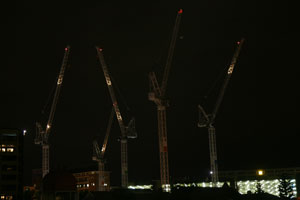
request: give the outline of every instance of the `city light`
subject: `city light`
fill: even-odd
[[[264,175],[264,170],[257,170],[257,175],[262,176]]]
[[[258,182],[260,183],[263,191],[270,194],[277,196],[279,196],[279,192],[278,190],[280,183],[278,179],[275,179],[271,180],[263,180],[257,181],[259,180],[253,180],[237,181],[237,185],[238,191],[241,194],[247,194],[248,192],[255,193],[257,189],[257,186]],[[213,187],[213,186],[212,182],[202,182],[198,183],[177,183],[172,186],[178,188],[183,187],[202,187],[204,188],[209,187]],[[152,189],[153,185],[136,185],[134,186],[132,185],[127,188],[129,189]],[[297,195],[296,187],[296,183],[295,179],[291,179],[293,194],[294,197],[298,196]],[[221,182],[217,182],[216,186],[217,188],[221,188],[225,183],[225,182]],[[228,185],[230,185],[230,182],[226,182],[227,186]],[[170,184],[168,188],[169,189],[171,190],[170,186]]]

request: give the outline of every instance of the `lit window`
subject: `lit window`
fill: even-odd
[[[1,196],[1,200],[4,200],[5,198],[5,196]]]
[[[7,152],[14,152],[14,148],[7,148]]]
[[[106,182],[105,184],[104,182],[104,186],[107,186]]]
[[[3,152],[6,152],[6,149],[5,148],[1,148],[2,153]]]
[[[89,187],[89,184],[87,184],[87,187]]]

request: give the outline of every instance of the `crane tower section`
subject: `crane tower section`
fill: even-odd
[[[104,157],[107,146],[109,136],[115,114],[114,108],[112,107],[111,113],[109,118],[108,125],[106,131],[106,133],[104,138],[103,143],[101,150],[100,149],[97,141],[95,139],[93,142],[93,154],[94,154],[92,158],[93,160],[98,162],[98,182],[96,182],[96,185],[97,191],[108,191],[109,189],[105,183],[105,162]]]
[[[158,133],[159,143],[160,168],[160,172],[161,186],[164,192],[169,192],[171,191],[169,179],[169,174],[168,151],[167,134],[166,111],[166,107],[168,106],[168,102],[165,97],[168,79],[172,61],[179,28],[181,18],[182,14],[182,9],[180,9],[177,14],[170,45],[167,58],[161,85],[159,85],[156,76],[154,72],[150,72],[149,75],[150,87],[150,91],[148,94],[148,99],[154,102],[157,106]]]
[[[112,84],[111,78],[106,64],[104,58],[102,51],[102,49],[98,47],[96,47],[97,52],[99,60],[101,64],[104,74],[105,78],[109,91],[114,109],[120,128],[121,132],[120,142],[121,144],[121,185],[124,189],[128,187],[128,157],[127,153],[128,149],[127,146],[127,142],[128,138],[136,138],[136,134],[134,124],[134,118],[129,122],[128,126],[125,126],[118,104],[114,91]]]
[[[218,169],[217,154],[216,135],[216,131],[214,125],[213,125],[219,108],[229,81],[232,74],[238,57],[243,43],[244,43],[244,38],[241,39],[241,40],[237,42],[237,47],[227,71],[227,73],[223,84],[220,91],[215,105],[212,113],[209,115],[205,112],[204,108],[200,105],[198,105],[199,111],[199,118],[198,127],[205,127],[208,129],[209,141],[210,164],[210,169],[211,179],[214,186],[216,185],[219,179],[218,178]]]
[[[49,158],[49,145],[48,140],[51,129],[54,116],[56,109],[56,107],[61,88],[63,82],[64,74],[68,61],[68,59],[70,51],[70,46],[65,47],[65,51],[62,64],[60,70],[57,81],[56,89],[54,95],[51,107],[49,116],[46,127],[44,129],[42,126],[39,122],[36,122],[36,133],[35,144],[41,145],[42,147],[42,174],[43,178],[48,172],[49,174],[49,165],[50,167]]]

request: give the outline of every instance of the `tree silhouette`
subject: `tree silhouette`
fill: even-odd
[[[279,185],[279,196],[284,199],[292,199],[293,193],[292,184],[290,179],[286,179],[288,178],[284,175],[283,175],[282,179],[279,180],[280,184]]]
[[[262,190],[262,186],[260,182],[257,182],[256,187],[256,192],[254,193],[259,194],[261,194],[265,192]]]

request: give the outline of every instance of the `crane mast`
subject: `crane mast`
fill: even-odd
[[[120,127],[121,133],[120,141],[121,145],[121,185],[123,188],[127,188],[128,184],[128,162],[127,147],[127,143],[128,137],[130,134],[130,138],[135,138],[136,136],[135,130],[133,127],[134,123],[134,119],[132,119],[129,123],[127,127],[124,124],[123,120],[114,91],[112,84],[111,78],[106,64],[104,58],[102,51],[102,49],[98,47],[96,47],[97,52],[99,60],[101,64],[104,74],[107,86],[108,86],[109,91],[113,105],[114,110]]]
[[[211,171],[210,172],[213,184],[215,187],[219,179],[218,178],[218,171],[217,154],[216,137],[215,128],[213,125],[217,113],[223,98],[226,89],[229,81],[232,74],[238,57],[243,43],[244,43],[244,38],[241,39],[241,40],[237,42],[237,47],[232,59],[229,67],[223,84],[214,107],[212,114],[208,115],[205,111],[201,105],[198,105],[199,111],[199,118],[198,127],[207,127],[208,130],[209,140],[210,164]]]
[[[92,159],[98,162],[98,182],[96,186],[97,187],[97,191],[107,191],[107,189],[105,183],[105,175],[104,156],[106,149],[110,132],[115,114],[115,113],[113,106],[110,115],[106,132],[101,150],[100,149],[97,141],[95,139],[93,142],[93,146],[94,154]]]
[[[70,46],[66,46],[63,60],[58,77],[57,82],[56,88],[51,107],[49,116],[46,127],[47,128],[43,129],[40,123],[36,122],[36,126],[37,130],[36,134],[35,143],[42,146],[42,177],[44,177],[48,172],[49,174],[49,165],[50,167],[49,160],[49,146],[48,139],[52,125],[58,99],[63,81],[64,74],[67,64],[70,51]]]
[[[168,154],[167,133],[166,110],[167,105],[168,107],[168,102],[165,98],[166,88],[172,61],[176,42],[181,18],[182,14],[182,9],[180,9],[177,14],[177,15],[170,45],[167,59],[162,80],[161,86],[159,86],[156,76],[154,72],[150,72],[149,75],[150,87],[150,91],[148,95],[148,99],[154,102],[157,106],[158,133],[159,142],[160,162],[160,172],[161,186],[164,192],[170,192],[171,188],[170,189],[169,173]]]

